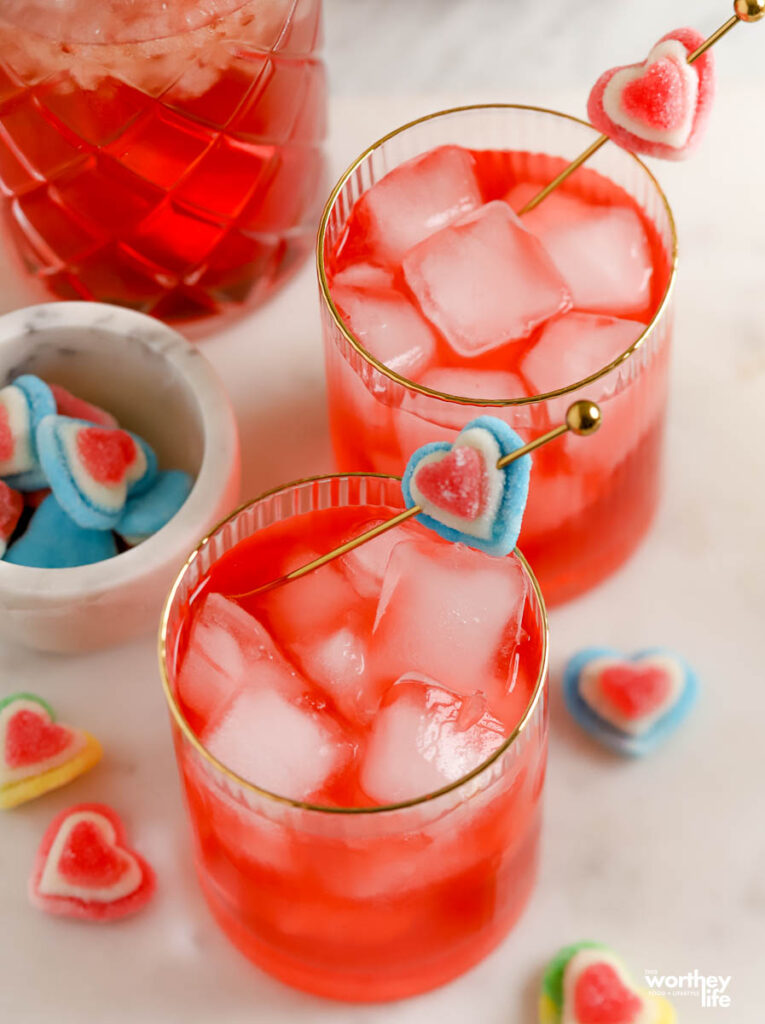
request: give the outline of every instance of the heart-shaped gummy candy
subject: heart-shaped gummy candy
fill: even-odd
[[[523,446],[523,441],[505,422],[495,417],[483,416],[468,423],[457,436],[453,444],[441,441],[425,445],[411,454],[402,483],[402,489],[407,507],[419,506],[421,510],[418,520],[448,540],[462,543],[497,556],[507,555],[514,548],[519,534],[528,494],[531,459],[528,454],[500,467],[503,457]]]
[[[621,980],[613,966],[605,962],[593,964],[585,968],[577,978],[574,990],[574,1011],[577,1024],[633,1024],[639,1017],[644,1005],[642,998],[629,989]]]
[[[6,725],[4,759],[9,768],[15,769],[50,760],[65,750],[72,744],[73,734],[68,727],[52,722],[42,707],[39,712],[23,707],[14,713]]]
[[[708,51],[691,65],[686,58],[705,40],[702,35],[690,28],[682,28],[669,33],[660,40],[642,63],[613,68],[603,74],[592,89],[588,103],[588,115],[594,126],[629,151],[677,160],[690,154],[702,136],[711,108],[715,85],[714,57]]]
[[[114,885],[124,875],[129,863],[119,850],[115,842],[109,841],[103,828],[94,821],[86,819],[78,821],[69,831],[58,861],[57,868],[60,875],[68,881],[80,886],[94,888],[104,888]]]
[[[40,846],[30,884],[30,896],[36,906],[50,913],[100,921],[111,920],[137,911],[150,899],[156,886],[153,870],[139,854],[128,847],[124,827],[118,815],[108,806],[96,804],[82,804],[68,809],[57,816],[48,828]]]
[[[652,714],[664,705],[672,687],[672,681],[665,667],[655,664],[621,663],[606,667],[601,673],[600,684],[604,696],[623,717],[632,719],[639,718]]]
[[[94,481],[104,485],[114,485],[120,483],[127,477],[130,467],[136,463],[139,453],[136,443],[127,432],[117,429],[92,427],[79,430],[76,439],[77,451],[82,463]]]
[[[439,461],[423,465],[417,474],[416,481],[420,491],[432,504],[453,515],[474,521],[485,510],[488,494],[487,473],[481,453],[474,448],[467,446],[456,446]]]

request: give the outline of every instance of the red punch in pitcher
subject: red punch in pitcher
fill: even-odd
[[[168,6],[145,0],[115,0],[107,5],[81,0],[6,0],[0,9],[0,174],[5,230],[33,298],[92,299],[125,305],[200,332],[264,300],[309,251],[324,190],[321,144],[325,133],[326,86],[323,67],[316,54],[321,32],[321,0],[179,0]]]

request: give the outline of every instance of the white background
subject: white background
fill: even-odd
[[[763,535],[765,404],[765,123],[762,114],[765,25],[739,27],[719,48],[720,95],[709,137],[692,163],[656,166],[675,209],[681,234],[678,317],[665,496],[656,526],[636,559],[599,590],[553,614],[552,734],[542,872],[536,894],[521,924],[498,951],[468,976],[433,994],[393,1006],[344,1008],[292,992],[254,970],[218,934],[196,889],[151,637],[117,651],[69,660],[0,647],[2,692],[30,689],[53,701],[62,718],[89,728],[105,743],[104,764],[70,788],[1,817],[0,827],[0,1021],[110,1022],[408,1024],[533,1023],[540,971],[560,945],[585,937],[614,944],[639,977],[646,969],[731,975],[732,1009],[701,1011],[693,998],[676,1001],[681,1022],[761,1022],[762,937],[765,932],[765,832],[762,797],[765,702],[765,557]],[[332,168],[338,172],[368,141],[404,120],[455,102],[493,99],[553,105],[581,116],[590,84],[607,65],[640,58],[663,32],[688,21],[709,32],[729,15],[729,4],[710,0],[582,0],[575,4],[502,0],[328,0],[328,43],[333,86]],[[291,478],[332,469],[324,409],[323,376],[313,268],[309,267],[264,310],[203,346],[228,385],[240,419],[245,453],[245,497]],[[624,763],[599,751],[568,721],[559,697],[559,668],[573,650],[595,642],[631,649],[658,644],[674,646],[695,663],[702,677],[703,697],[688,724],[666,747],[645,762]],[[135,844],[154,862],[161,884],[155,903],[137,918],[103,930],[45,917],[28,907],[24,885],[38,840],[54,813],[74,801],[104,799],[122,811]]]

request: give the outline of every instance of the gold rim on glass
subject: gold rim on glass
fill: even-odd
[[[318,233],[316,253],[319,282],[322,297],[337,328],[351,347],[367,362],[379,372],[404,388],[442,401],[474,407],[494,407],[521,406],[545,401],[575,392],[605,376],[629,359],[631,355],[644,345],[655,329],[668,305],[676,279],[678,251],[677,231],[672,211],[665,194],[651,170],[633,153],[626,154],[639,165],[655,187],[667,214],[672,240],[669,278],[665,292],[651,321],[636,341],[618,357],[600,370],[570,385],[537,395],[503,399],[481,399],[455,395],[429,388],[399,374],[385,365],[369,352],[346,326],[331,296],[326,273],[324,253],[326,233],[331,212],[340,193],[356,170],[376,151],[393,138],[423,123],[451,115],[481,110],[519,110],[550,115],[576,123],[596,131],[590,123],[574,116],[543,107],[519,104],[493,103],[459,106],[432,113],[416,119],[384,135],[360,154],[345,171],[331,193],[323,211]]]
[[[221,774],[239,786],[265,799],[302,810],[341,815],[366,815],[397,811],[433,801],[458,789],[480,775],[503,756],[525,729],[535,713],[543,692],[548,670],[549,654],[549,625],[546,607],[538,581],[522,553],[516,548],[514,552],[531,583],[541,616],[542,649],[538,674],[531,698],[518,725],[494,753],[470,772],[444,787],[425,795],[401,802],[372,807],[332,807],[296,800],[273,793],[236,774],[209,752],[193,731],[182,713],[169,679],[167,657],[168,627],[171,610],[178,591],[188,571],[210,540],[230,522],[249,509],[275,495],[303,485],[338,479],[357,478],[396,480],[401,478],[382,474],[354,472],[320,475],[302,479],[268,490],[256,498],[241,505],[222,520],[205,535],[189,556],[172,585],[162,612],[158,641],[159,663],[163,689],[173,720],[185,739],[199,755]]]

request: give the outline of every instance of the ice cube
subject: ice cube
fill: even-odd
[[[485,709],[476,714],[474,698],[458,696],[436,682],[420,677],[404,677],[392,687],[376,717],[366,748],[360,774],[361,785],[367,795],[379,804],[394,803],[425,795],[461,778],[482,763],[501,746],[506,737],[503,725]]]
[[[201,739],[209,752],[237,775],[266,790],[291,799],[305,800],[323,788],[329,780],[341,771],[352,755],[352,747],[328,714],[297,705],[275,690],[244,690],[233,699],[202,733]]]
[[[602,369],[613,361],[635,342],[645,329],[645,325],[640,322],[593,314],[571,312],[547,324],[535,345],[522,361],[521,368],[529,384],[537,394],[568,386]]]
[[[346,573],[357,593],[363,598],[378,598],[380,592],[385,571],[392,550],[404,538],[405,524],[400,527],[386,532],[354,549],[339,559],[338,563]],[[361,525],[344,539],[344,542],[353,539],[361,533],[382,524],[385,520],[375,519]]]
[[[455,146],[444,146],[410,160],[391,171],[364,194],[356,205],[356,213],[376,256],[395,263],[399,262],[408,250],[428,236],[462,215],[481,206],[482,198],[475,172],[474,158],[467,151]]]
[[[308,643],[297,643],[293,645],[293,652],[305,674],[331,698],[338,711],[352,722],[364,724],[370,721],[374,715],[382,695],[379,688],[366,672],[366,643],[360,634],[348,626]]]
[[[431,363],[435,355],[436,341],[432,328],[415,307],[404,295],[392,289],[371,293],[357,288],[335,287],[332,292],[334,300],[351,330],[365,348],[383,364],[403,376],[411,378]]]
[[[528,337],[534,329],[551,317],[571,307],[571,297],[566,284],[539,240],[527,230],[505,202],[494,201],[438,232],[409,251],[403,262],[404,275],[425,316],[435,324],[458,354],[469,358],[510,342]]]
[[[368,290],[379,290],[386,291],[394,287],[394,276],[391,271],[367,262],[360,262],[349,266],[334,276],[331,286],[331,291],[334,295],[335,288],[356,288]]]
[[[556,191],[536,208],[522,217],[523,224],[541,240],[571,290],[575,309],[625,315],[647,313],[650,304],[653,267],[649,245],[644,226],[635,210],[626,206],[598,206]],[[536,185],[522,184],[511,190],[506,198],[513,209],[518,210],[540,190]]]
[[[211,593],[204,598],[191,626],[186,651],[179,670],[177,685],[180,699],[194,713],[207,718],[227,699],[254,677],[256,665],[269,661],[289,671],[271,636],[260,622],[233,601],[217,593]]]
[[[280,585],[269,592],[264,600],[265,613],[274,636],[288,648],[295,640],[306,642],[319,638],[343,626],[353,614],[358,602],[358,595],[336,564],[330,563],[299,578]],[[305,548],[295,553],[283,568],[285,572],[318,558],[319,552]]]
[[[460,367],[435,367],[428,370],[419,378],[418,382],[434,390],[457,396],[479,399],[496,399],[522,397],[527,393],[523,382],[517,374],[502,370],[466,368]]]
[[[519,562],[514,558],[493,558],[463,545],[425,537],[403,541],[393,549],[385,576],[373,631],[373,643],[370,651],[374,672],[391,683],[405,673],[418,672],[434,678],[463,696],[483,689],[491,699],[490,687],[501,672],[498,661],[507,657],[520,636],[521,620],[526,598],[526,582]]]
[[[603,368],[624,352],[645,331],[645,326],[639,322],[581,313],[570,313],[546,327],[533,349],[523,361],[522,368],[530,385],[540,392],[571,384]],[[663,402],[662,388],[645,375],[617,382],[617,374],[612,373],[582,390],[581,395],[600,403],[603,420],[597,434],[584,438],[569,434],[562,441],[562,451],[569,455],[571,475],[593,473],[611,472],[639,441],[643,431],[651,427]],[[595,497],[594,486],[598,481],[588,481],[584,489],[590,501]],[[578,488],[572,485],[569,490],[573,498]],[[568,502],[569,511],[578,503]],[[570,401],[568,396],[562,403]]]
[[[478,416],[483,412],[506,420],[512,424],[513,410],[495,406],[483,409],[458,404],[432,401],[427,408],[429,420],[406,411],[394,410],[393,415],[394,426],[404,460],[408,459],[415,450],[427,443],[439,441],[453,441],[458,431],[470,420]],[[451,367],[432,367],[417,378],[418,383],[443,393],[472,398],[501,398],[520,397],[526,394],[528,390],[519,376],[509,371]]]
[[[428,443],[445,441],[451,443],[458,433],[455,429],[438,425],[429,420],[397,408],[393,413],[393,423],[404,465],[415,450]],[[467,416],[465,422],[471,417]],[[399,472],[403,471],[400,466]]]

